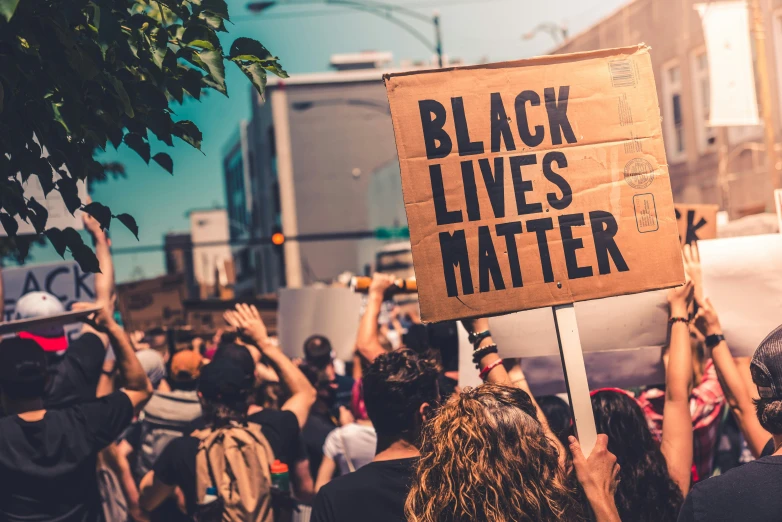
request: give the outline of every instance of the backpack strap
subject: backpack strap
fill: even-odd
[[[260,425],[255,425],[252,427],[248,425],[242,425],[241,428],[254,439],[257,443],[263,447],[267,455],[267,459],[270,464],[274,462],[275,458],[271,448],[271,445],[268,440],[263,433]]]
[[[200,439],[198,453],[204,452],[207,471],[212,485],[216,489],[219,498],[220,493],[217,480],[216,480],[209,456],[211,448],[216,444],[220,442],[224,437],[220,429],[217,430],[205,429],[203,430],[197,430],[191,435],[194,437]]]

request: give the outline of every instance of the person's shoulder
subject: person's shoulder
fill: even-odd
[[[297,425],[295,426],[298,427],[298,420],[296,416],[293,412],[285,410],[276,410],[264,408],[264,409],[251,415],[247,418],[249,422],[253,422],[260,425],[287,426]]]
[[[737,484],[747,485],[748,481],[759,478],[765,481],[765,477],[769,472],[769,465],[775,466],[774,470],[782,476],[782,456],[768,456],[731,469],[719,475],[713,476],[694,485],[692,491],[698,495],[710,496],[714,495],[718,495],[723,491],[733,490]]]
[[[414,465],[418,459],[400,459],[398,460],[371,462],[353,472],[340,476],[327,483],[321,490],[327,489],[331,494],[336,495],[344,493],[350,494],[358,490],[374,490],[380,487],[379,482],[386,482],[390,477],[392,481],[399,477],[405,477],[411,473]]]
[[[134,408],[132,402],[126,393],[122,391],[116,391],[102,397],[75,404],[71,406],[57,410],[52,410],[58,412],[63,415],[86,413],[97,413],[98,410],[126,413],[132,417]]]
[[[330,499],[339,499],[348,496],[353,496],[358,491],[367,486],[366,482],[367,472],[365,466],[355,471],[342,475],[333,479],[326,484],[322,486],[318,493],[319,496]]]
[[[78,337],[70,341],[69,342],[66,354],[72,350],[76,351],[86,349],[105,350],[104,343],[98,335],[92,332],[85,332]]]
[[[195,457],[198,451],[200,440],[197,438],[189,435],[185,435],[173,439],[165,446],[158,460],[162,462],[183,459],[188,460]]]

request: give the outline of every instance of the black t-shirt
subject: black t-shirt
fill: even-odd
[[[311,518],[311,522],[352,522],[356,521],[391,522],[405,522],[404,505],[411,486],[412,477],[418,457],[370,463],[352,473],[336,478],[321,488],[314,501]]]
[[[248,417],[248,421],[261,425],[262,430],[273,450],[276,458],[288,465],[291,473],[295,464],[307,458],[303,446],[297,417],[291,411],[264,409]]]
[[[327,437],[336,427],[330,415],[312,411],[309,416],[302,430],[302,439],[309,461],[311,476],[316,479],[319,468],[323,458],[323,446]]]
[[[695,485],[687,497],[678,518],[678,522],[692,522],[699,521],[717,522],[721,521],[732,522],[736,521],[749,522],[776,522],[782,519],[782,497],[779,493],[782,482],[782,456],[768,456],[733,469],[724,474],[707,479]]]
[[[50,355],[49,373],[44,400],[46,409],[61,408],[67,406],[94,399],[106,354],[106,348],[100,338],[93,333],[85,333],[70,343],[68,348],[62,356]]]
[[[196,496],[196,459],[199,443],[197,437],[185,436],[173,440],[167,445],[155,463],[154,467],[155,477],[167,485],[179,486],[185,495],[187,510],[191,514],[195,512]],[[248,421],[259,424],[274,453],[275,458],[289,465],[289,474],[293,473],[293,466],[298,462],[305,459],[300,438],[300,431],[297,418],[292,412],[265,409],[248,417]],[[206,427],[202,419],[192,425],[194,429],[202,429]]]
[[[90,522],[104,519],[97,482],[96,465],[97,453],[116,439],[129,424],[134,414],[131,400],[122,392],[116,392],[105,397],[58,410],[48,410],[41,421],[27,422],[14,414],[0,419],[0,511],[0,520]]]

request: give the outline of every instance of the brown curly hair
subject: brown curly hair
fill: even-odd
[[[491,384],[485,384],[454,396],[443,405],[437,415],[425,426],[422,436],[421,456],[406,503],[405,510],[408,522],[503,522],[580,520],[582,511],[572,490],[567,487],[564,473],[559,465],[557,449],[546,437],[536,415],[535,408],[528,394],[521,389]]]

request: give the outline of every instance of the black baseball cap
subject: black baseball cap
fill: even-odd
[[[38,396],[43,394],[47,373],[47,356],[43,348],[35,340],[16,337],[11,337],[0,342],[0,385],[7,393],[27,398]]]
[[[213,362],[222,359],[227,359],[237,363],[244,372],[246,374],[252,377],[255,372],[255,362],[249,350],[244,346],[233,343],[229,343],[225,344],[219,344],[217,349],[213,357]]]
[[[752,359],[750,368],[753,381],[757,386],[760,398],[770,400],[782,400],[782,325],[774,330],[761,342]]]
[[[206,400],[216,402],[230,406],[234,406],[246,400],[252,389],[253,380],[241,365],[228,357],[216,358],[210,363],[204,366],[201,373],[198,390]]]

